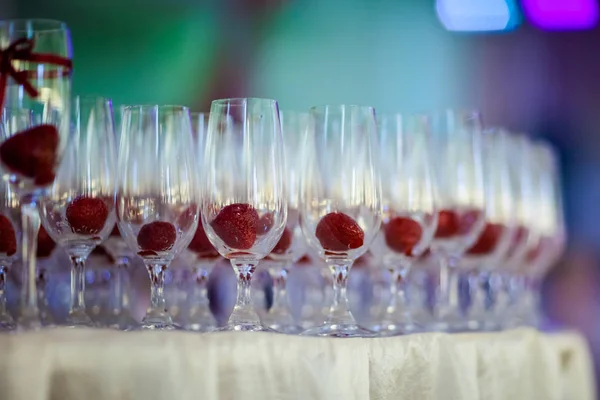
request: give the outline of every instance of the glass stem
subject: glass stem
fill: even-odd
[[[233,326],[244,325],[260,325],[260,320],[254,308],[251,295],[251,283],[253,274],[256,268],[256,263],[241,263],[231,260],[232,265],[237,277],[237,297],[235,306],[230,316],[228,324]]]
[[[483,317],[486,311],[486,284],[488,280],[489,273],[476,270],[469,272],[468,279],[469,290],[470,296],[469,317],[473,319],[479,319]]]
[[[208,291],[208,285],[209,271],[205,268],[198,267],[195,272],[197,288],[197,295],[195,299],[195,304],[200,308],[209,306]]]
[[[8,315],[7,308],[7,304],[6,295],[5,288],[6,290],[7,267],[6,265],[0,265],[0,316]]]
[[[348,275],[352,264],[348,263],[339,264],[335,263],[328,264],[333,280],[333,300],[331,305],[326,323],[332,325],[354,325],[356,322],[350,310],[347,292]]]
[[[273,302],[270,312],[279,311],[288,309],[287,287],[288,271],[288,265],[282,265],[281,267],[269,269],[269,272],[273,281]]]
[[[436,314],[438,318],[443,318],[457,315],[460,309],[459,298],[459,275],[457,270],[451,264],[451,260],[445,257],[440,257],[440,273],[439,290],[436,308]]]
[[[85,315],[86,311],[85,298],[85,258],[81,257],[71,257],[72,266],[71,271],[71,304],[70,315]]]
[[[30,196],[21,198],[21,219],[23,232],[22,239],[22,282],[19,324],[27,329],[37,329],[42,326],[40,318],[37,300],[36,272],[37,237],[40,227],[40,218],[35,199]]]
[[[147,267],[151,282],[151,290],[150,307],[147,314],[156,317],[168,317],[166,306],[165,292],[164,292],[166,272],[167,266],[163,264],[149,264]]]
[[[128,266],[129,262],[127,258],[122,258],[116,263],[115,268],[115,274],[113,282],[112,280],[110,300],[111,301],[110,308],[114,315],[118,315],[122,313],[124,306],[124,290]]]

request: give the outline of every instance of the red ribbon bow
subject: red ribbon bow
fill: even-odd
[[[38,91],[28,80],[37,76],[39,72],[26,70],[22,71],[16,71],[13,65],[13,60],[17,60],[48,64],[64,67],[64,71],[59,74],[62,76],[69,76],[72,70],[72,60],[49,53],[33,53],[34,43],[33,39],[22,38],[13,42],[5,49],[0,51],[0,113],[4,104],[8,79],[10,76],[14,79],[16,83],[23,87],[23,88],[30,97],[35,98],[39,95]],[[44,78],[58,77],[57,71],[44,71]]]

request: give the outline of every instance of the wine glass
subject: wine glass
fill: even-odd
[[[333,279],[333,300],[325,324],[307,330],[302,334],[309,335],[344,337],[362,337],[374,334],[358,326],[349,308],[347,293],[348,274],[355,260],[367,251],[380,227],[382,215],[380,171],[377,161],[377,129],[374,109],[370,107],[342,105],[310,108],[309,131],[302,156],[305,161],[300,194],[300,223],[307,242],[327,264]]]
[[[184,328],[187,330],[204,332],[213,331],[216,327],[216,320],[209,309],[208,288],[208,278],[212,270],[221,257],[208,238],[201,223],[199,223],[193,238],[188,247],[183,253],[193,277],[191,284],[190,305]],[[208,125],[208,115],[204,113],[191,113],[192,129],[197,165],[197,171],[202,171],[205,150]]]
[[[513,311],[522,324],[539,328],[542,322],[541,307],[541,282],[548,272],[562,256],[566,245],[566,233],[562,201],[562,189],[560,179],[559,162],[556,150],[549,143],[542,141],[535,141],[531,147],[533,156],[532,169],[533,196],[530,200],[535,206],[535,212],[530,215],[529,227],[534,233],[536,239],[532,247],[527,253],[525,261],[515,273],[520,282],[520,292]]]
[[[511,199],[514,216],[514,231],[505,255],[496,268],[491,271],[489,279],[489,285],[491,301],[491,306],[487,313],[486,324],[489,328],[496,328],[500,327],[509,321],[511,303],[519,282],[516,276],[537,241],[537,231],[530,229],[532,216],[536,216],[536,203],[530,200],[534,198],[533,153],[532,144],[527,136],[520,134],[507,135],[509,148],[507,150],[509,157],[508,170],[513,187],[511,191],[512,195]]]
[[[486,206],[485,225],[482,232],[476,241],[465,253],[459,265],[467,274],[470,296],[471,300],[467,312],[467,329],[471,330],[490,329],[494,327],[487,319],[487,286],[489,282],[490,273],[499,268],[499,264],[504,261],[516,230],[515,217],[517,212],[515,199],[517,194],[510,169],[512,154],[510,143],[510,134],[502,129],[489,129],[483,136],[483,160],[485,187],[485,200]]]
[[[431,325],[431,330],[454,331],[463,330],[463,322],[459,301],[459,274],[457,268],[460,260],[466,251],[473,246],[484,228],[486,207],[485,194],[482,143],[482,126],[479,113],[472,111],[448,111],[432,116],[432,130],[431,153],[435,159],[433,163],[438,204],[438,225],[431,246],[431,252],[439,259],[439,286],[434,305],[434,320]]]
[[[290,308],[287,289],[287,280],[290,268],[295,263],[305,254],[305,244],[299,224],[299,183],[302,172],[301,154],[298,150],[304,142],[308,125],[308,113],[301,113],[289,111],[280,112],[285,158],[283,175],[288,207],[288,214],[287,223],[283,233],[276,246],[262,263],[268,270],[273,282],[273,300],[271,308],[261,317],[263,324],[276,331],[291,334],[300,333],[302,329],[299,324],[295,321]]]
[[[71,74],[72,70],[70,32],[63,22],[49,20],[31,19],[0,21],[0,45],[3,61],[0,67],[0,109],[7,108],[14,110],[28,110],[37,117],[26,120],[19,118],[5,125],[0,142],[0,163],[3,173],[3,179],[10,183],[20,199],[23,235],[21,244],[23,271],[23,281],[18,323],[23,329],[37,329],[41,327],[37,302],[36,273],[36,237],[41,223],[36,204],[54,180],[56,171],[61,161],[69,135],[70,119]]]
[[[417,328],[410,314],[407,302],[406,289],[407,278],[414,260],[421,256],[431,243],[437,226],[437,212],[430,153],[430,123],[426,116],[404,116],[397,114],[378,118],[379,140],[378,156],[381,161],[383,220],[382,227],[373,244],[372,251],[382,257],[382,264],[390,273],[390,291],[388,303],[380,319],[371,329],[382,335],[391,335],[414,332]]]
[[[258,262],[270,253],[278,242],[285,228],[287,216],[287,204],[283,180],[284,160],[281,127],[277,102],[269,99],[239,98],[212,101],[203,170],[202,207],[202,223],[208,238],[222,256],[229,260],[237,276],[237,301],[226,325],[218,330],[231,331],[259,331],[268,329],[262,326],[252,302],[251,283]]]
[[[128,106],[123,111],[118,165],[119,179],[117,194],[117,213],[119,229],[130,249],[142,258],[150,276],[151,286],[150,306],[138,329],[144,330],[168,330],[181,329],[172,320],[166,309],[164,291],[166,271],[172,261],[191,241],[198,224],[198,193],[195,173],[196,165],[194,154],[189,110],[184,106]]]
[[[111,101],[103,98],[89,97],[77,97],[74,102],[74,133],[63,162],[58,172],[56,180],[45,198],[40,201],[39,207],[42,224],[52,239],[65,249],[71,260],[71,306],[66,323],[71,327],[92,326],[93,322],[86,312],[85,299],[85,268],[86,260],[94,248],[104,241],[110,233],[115,223],[115,189],[116,173],[114,131]]]
[[[19,200],[16,194],[8,183],[4,181],[0,181],[0,192],[2,195],[0,205],[0,331],[10,331],[15,329],[16,325],[12,317],[7,308],[6,290],[6,286],[9,270],[18,257],[17,250],[21,240],[20,217],[20,209]]]
[[[37,250],[36,254],[37,262],[37,278],[36,278],[38,298],[38,303],[41,321],[44,326],[54,326],[55,323],[53,315],[48,303],[46,289],[47,289],[49,269],[50,271],[54,263],[56,263],[56,257],[53,257],[53,252],[56,246],[56,244],[46,231],[43,226],[40,226],[37,239]]]

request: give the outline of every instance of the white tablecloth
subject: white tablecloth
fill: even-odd
[[[595,396],[592,365],[586,342],[575,333],[541,334],[531,330],[519,330],[502,333],[449,335],[429,334],[377,339],[337,339],[311,338],[259,333],[221,333],[202,335],[180,332],[155,332],[123,333],[109,331],[56,329],[33,333],[0,336],[0,400],[17,400],[178,399],[270,399],[335,400],[364,399],[467,400],[471,399],[532,400],[594,400]]]

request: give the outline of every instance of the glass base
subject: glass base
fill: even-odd
[[[301,335],[306,336],[337,337],[335,338],[354,338],[358,337],[365,338],[372,338],[377,336],[375,332],[362,328],[356,324],[325,324],[307,330],[301,333]]]
[[[196,332],[210,332],[216,329],[216,321],[212,314],[207,306],[190,313],[189,317],[185,320],[185,324],[183,326],[186,330]]]
[[[70,313],[66,319],[66,326],[75,328],[80,327],[94,327],[94,324],[91,318],[87,314],[84,310],[80,311],[74,311],[70,312]]]
[[[249,323],[241,323],[239,324],[228,324],[224,326],[216,328],[214,332],[243,331],[258,332],[263,332],[276,333],[271,328],[266,327],[259,324]]]
[[[131,328],[127,329],[127,331],[185,331],[182,327],[174,323],[162,322],[142,322],[141,324]]]
[[[467,327],[464,320],[451,318],[444,318],[446,319],[433,321],[427,326],[427,330],[433,332],[456,333],[464,332],[468,331]]]

